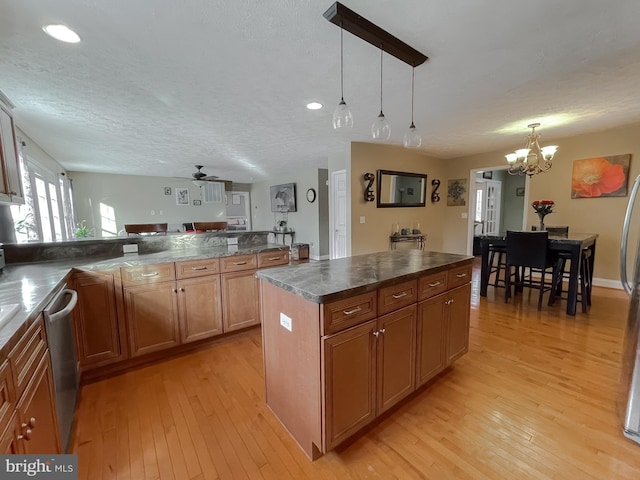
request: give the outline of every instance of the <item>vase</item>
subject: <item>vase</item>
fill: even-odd
[[[539,217],[539,223],[538,230],[540,231],[544,231],[545,229],[544,219],[545,215],[539,213],[538,215]]]

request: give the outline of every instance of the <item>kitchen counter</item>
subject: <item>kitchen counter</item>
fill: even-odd
[[[418,250],[396,250],[325,261],[308,263],[295,268],[281,267],[257,272],[259,278],[315,303],[322,303],[352,296],[386,286],[417,278],[428,270],[434,273],[466,263],[474,257],[437,252],[426,252]]]
[[[259,271],[265,387],[265,398],[269,407],[309,458],[315,459],[341,444],[442,372],[468,351],[472,267],[473,257],[417,250],[395,250],[290,267],[281,267]]]
[[[178,261],[203,259],[287,249],[286,246],[274,244],[257,245],[223,246],[215,247],[199,247],[171,250],[142,255],[132,254],[113,258],[80,258],[38,263],[8,264],[0,274],[0,305],[19,304],[21,308],[11,319],[0,324],[0,362],[4,359],[16,342],[25,332],[52,298],[59,287],[63,286],[74,270],[88,271],[112,270],[117,268]]]

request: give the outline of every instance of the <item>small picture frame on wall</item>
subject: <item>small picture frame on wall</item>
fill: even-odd
[[[482,175],[482,178],[485,179],[492,179],[492,171],[484,171]]]
[[[164,194],[166,195],[170,195],[172,194],[171,187],[164,187]]]
[[[523,187],[517,187],[516,190],[516,196],[524,196],[525,192],[525,188]]]
[[[193,200],[193,205],[196,206],[201,206],[201,200]]]

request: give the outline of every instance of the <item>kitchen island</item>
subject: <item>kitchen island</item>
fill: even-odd
[[[385,252],[259,271],[266,395],[266,402],[309,458],[315,459],[339,445],[445,369],[468,350],[472,257],[442,253],[411,250]]]

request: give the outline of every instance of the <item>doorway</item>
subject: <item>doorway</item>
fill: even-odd
[[[470,187],[467,238],[467,255],[475,255],[479,254],[479,236],[485,234],[494,234],[503,233],[509,230],[526,230],[528,209],[524,207],[528,204],[529,179],[527,176],[509,175],[507,171],[508,166],[476,168],[470,171]]]
[[[332,259],[343,258],[347,256],[347,195],[346,170],[331,172],[331,195],[332,203],[330,212],[331,224],[331,247],[330,256]]]
[[[227,192],[227,197],[226,214],[228,226],[230,229],[252,231],[251,222],[250,197],[250,192],[235,191]]]

